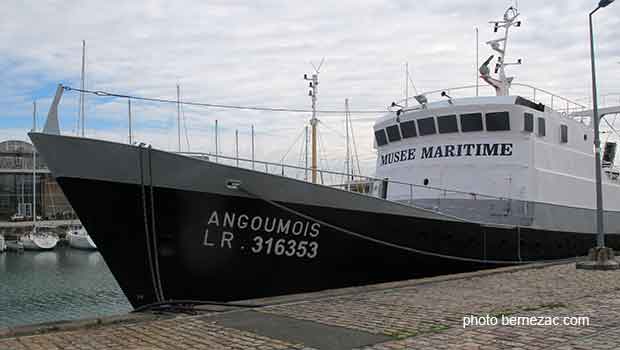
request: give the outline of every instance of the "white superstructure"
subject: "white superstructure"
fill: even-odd
[[[513,78],[506,78],[503,68],[509,64],[500,56],[494,70],[499,73],[499,79],[491,78],[488,66],[493,56],[480,67],[481,77],[496,89],[496,96],[453,98],[442,92],[442,100],[428,103],[426,95],[415,96],[420,105],[413,108],[402,108],[379,118],[374,127],[376,147],[378,151],[376,177],[390,179],[386,198],[401,201],[408,201],[465,218],[491,222],[537,226],[545,229],[593,232],[592,211],[595,207],[593,128],[585,123],[588,112],[574,110],[578,105],[566,100],[566,110],[558,111],[525,97],[508,95]],[[604,148],[609,162],[604,164],[603,195],[609,232],[620,232],[620,180],[613,164],[615,144],[610,143]],[[500,53],[505,52],[508,29],[519,22],[514,21],[519,13],[511,8],[496,26],[507,28],[503,39],[488,42],[494,50]],[[609,108],[606,113],[619,113],[620,109]]]

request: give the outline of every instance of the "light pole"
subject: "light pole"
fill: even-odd
[[[595,68],[594,41],[592,19],[593,14],[601,8],[606,7],[615,0],[600,0],[598,7],[589,13],[590,46],[591,60],[592,86],[593,104],[593,116],[592,121],[594,125],[595,170],[596,182],[596,215],[597,237],[597,246],[589,251],[589,261],[577,265],[578,268],[597,269],[616,269],[620,266],[614,260],[614,254],[612,250],[605,247],[604,222],[602,192],[601,158],[600,151],[599,121],[597,95],[596,74]]]

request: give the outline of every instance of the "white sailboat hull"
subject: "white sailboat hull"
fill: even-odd
[[[29,234],[21,238],[21,242],[25,250],[50,250],[55,248],[59,240],[57,236],[52,234]]]
[[[96,250],[97,246],[86,232],[81,233],[77,232],[68,232],[67,236],[69,244],[72,248],[92,250]]]

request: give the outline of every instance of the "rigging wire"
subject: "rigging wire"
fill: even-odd
[[[218,108],[228,109],[247,110],[265,111],[274,112],[307,113],[311,113],[313,110],[281,107],[264,107],[252,106],[232,105],[184,101],[180,101],[157,98],[153,98],[129,95],[115,93],[98,90],[90,90],[75,88],[67,86],[63,86],[64,91],[74,91],[86,94],[92,94],[101,97],[110,97],[131,99],[161,103],[182,104],[194,106]],[[386,109],[384,110],[369,110],[351,111],[350,113],[360,114],[369,113],[376,114],[390,112]],[[343,114],[345,111],[337,110],[317,110],[318,113],[327,114]]]
[[[297,143],[303,134],[304,132],[303,128],[302,131],[296,138],[295,138],[293,143],[290,146],[281,159],[280,163],[283,164],[285,159],[293,148]]]

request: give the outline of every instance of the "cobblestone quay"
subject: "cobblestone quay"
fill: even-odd
[[[258,349],[359,349],[368,350],[411,349],[620,349],[620,273],[616,271],[597,271],[577,270],[573,264],[514,267],[464,274],[260,300],[252,302],[270,305],[252,309],[213,309],[197,315],[166,317],[140,317],[130,322],[84,327],[74,324],[58,327],[53,331],[14,329],[0,330],[0,349]],[[556,319],[561,323],[554,325],[522,324],[502,324],[502,318],[534,322]],[[499,320],[497,325],[482,324],[491,319]],[[471,323],[464,328],[464,318]]]

